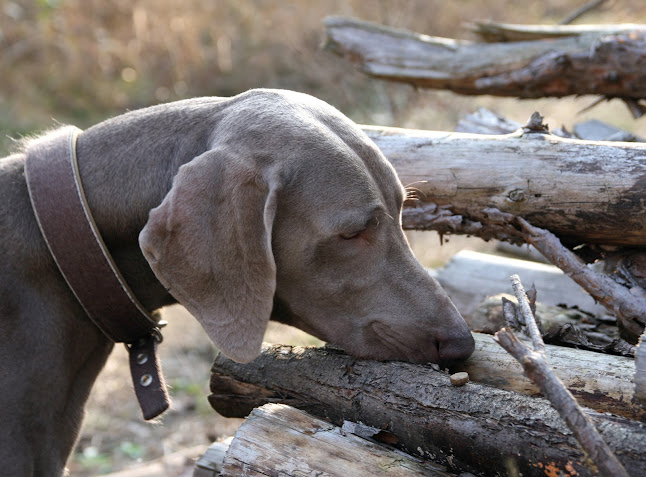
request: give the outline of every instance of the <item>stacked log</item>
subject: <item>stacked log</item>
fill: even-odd
[[[415,456],[438,462],[455,471],[467,471],[481,475],[505,475],[512,466],[526,476],[543,476],[549,467],[557,475],[560,470],[566,475],[592,475],[576,442],[553,408],[543,399],[472,382],[460,387],[452,386],[448,375],[429,367],[400,362],[385,363],[359,360],[333,349],[272,346],[265,348],[258,359],[244,366],[219,355],[213,367],[210,402],[216,411],[225,416],[236,417],[246,416],[255,407],[268,403],[285,403],[341,426],[344,420],[363,423],[392,434],[398,446]],[[646,438],[644,423],[587,409],[587,414],[631,475],[639,475],[646,466],[643,444]],[[576,363],[576,359],[570,359],[563,367]],[[611,374],[615,371],[607,368],[606,373]]]

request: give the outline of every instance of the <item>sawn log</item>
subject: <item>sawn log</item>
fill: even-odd
[[[451,386],[448,376],[429,367],[400,362],[378,362],[357,360],[337,350],[275,346],[266,348],[257,360],[242,366],[219,355],[213,368],[210,401],[215,410],[226,416],[245,416],[255,407],[268,402],[283,402],[340,425],[345,419],[386,430],[396,436],[400,447],[414,455],[433,460],[456,470],[464,470],[481,475],[506,475],[511,465],[526,476],[544,476],[546,471],[582,476],[593,475],[584,463],[584,457],[570,433],[558,415],[544,399],[473,383],[460,387]],[[639,422],[586,410],[601,434],[631,475],[639,475],[646,466],[643,444],[646,439],[646,427]]]

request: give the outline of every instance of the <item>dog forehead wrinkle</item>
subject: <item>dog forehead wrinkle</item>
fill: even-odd
[[[359,231],[368,226],[371,221],[377,219],[378,223],[382,218],[388,216],[383,207],[380,203],[376,203],[361,205],[344,209],[335,214],[329,226],[335,232]]]

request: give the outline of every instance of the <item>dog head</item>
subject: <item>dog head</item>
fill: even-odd
[[[357,126],[332,107],[310,96],[285,91],[255,90],[231,99],[220,111],[210,150],[181,167],[164,201],[150,213],[149,220],[140,235],[140,247],[156,275],[174,297],[199,320],[216,346],[228,357],[245,363],[257,357],[269,317],[294,325],[322,339],[338,345],[357,357],[377,359],[401,359],[416,362],[439,362],[468,357],[475,346],[466,324],[446,294],[414,258],[401,227],[401,212],[405,192],[390,163]]]

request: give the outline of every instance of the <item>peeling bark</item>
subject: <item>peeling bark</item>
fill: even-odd
[[[342,477],[354,476],[421,477],[451,477],[455,475],[445,472],[440,466],[426,464],[406,454],[371,442],[291,407],[275,404],[268,404],[254,410],[237,431],[223,459],[220,477],[258,477],[275,476],[286,477],[309,476]]]

